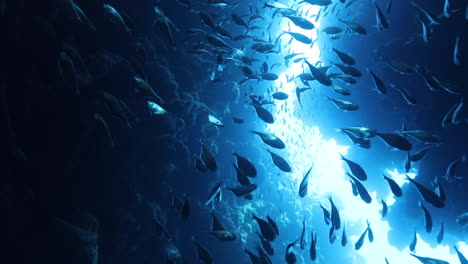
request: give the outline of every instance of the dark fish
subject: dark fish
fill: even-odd
[[[210,192],[207,200],[204,205],[205,208],[209,203],[214,203],[215,200],[221,200],[221,195],[222,195],[221,191],[221,187],[223,183],[221,182],[215,185]]]
[[[391,11],[392,5],[392,1],[394,0],[388,0],[387,5],[385,11],[386,14],[389,14]]]
[[[356,60],[349,55],[345,53],[334,48],[331,49],[337,54],[337,55],[344,64],[350,65],[354,65]]]
[[[414,154],[410,156],[410,160],[411,162],[415,162],[419,161],[424,158],[427,154],[429,152],[436,147],[438,146],[436,145],[432,145],[421,149]]]
[[[368,232],[368,238],[371,243],[374,241],[374,237],[373,232],[370,226],[370,223],[367,219],[367,224],[368,228],[367,226]]]
[[[214,35],[210,34],[209,33],[206,37],[207,41],[213,45],[217,47],[224,48],[226,48],[231,49],[231,48],[225,41],[218,37]]]
[[[114,148],[115,147],[115,143],[114,141],[108,125],[104,118],[98,113],[95,113],[94,115],[94,119],[96,119],[100,124],[105,131],[110,144],[111,148]]]
[[[411,153],[407,152],[407,157],[406,157],[404,166],[405,168],[405,172],[408,173],[411,168],[411,165],[410,154]]]
[[[437,235],[437,239],[436,237],[438,243],[440,244],[442,241],[444,237],[444,226],[443,222],[441,222],[439,231]]]
[[[124,110],[119,102],[119,101],[115,96],[108,92],[104,92],[104,100],[108,108],[112,115],[119,119],[129,128],[131,128],[131,125],[126,115]]]
[[[232,39],[232,36],[230,32],[225,28],[219,25],[215,25],[213,29],[216,32],[222,36],[227,37],[230,39]]]
[[[350,30],[355,32],[359,34],[363,34],[363,35],[367,34],[367,30],[361,25],[355,22],[350,21],[346,21],[339,19],[337,19],[346,25]]]
[[[422,209],[424,213],[425,219],[425,227],[427,232],[430,233],[432,230],[433,226],[432,217],[428,209],[420,202],[419,201],[419,205]]]
[[[255,166],[248,160],[244,157],[234,152],[233,154],[236,158],[238,167],[248,176],[251,177],[255,177],[257,176],[257,172]]]
[[[269,241],[262,236],[261,234],[256,231],[257,234],[261,242],[262,247],[268,255],[273,256],[274,254],[274,249]]]
[[[382,206],[382,218],[383,218],[387,215],[388,211],[388,207],[385,201],[383,200],[381,200]]]
[[[314,29],[315,27],[313,23],[306,19],[298,16],[294,16],[290,15],[291,16],[284,16],[291,20],[291,22],[297,26],[303,29],[308,30]]]
[[[323,27],[322,32],[323,32],[327,34],[332,35],[338,34],[342,32],[342,29],[340,27],[334,26],[329,26],[324,28]]]
[[[283,31],[283,34],[288,34],[293,38],[298,41],[304,44],[306,44],[308,45],[312,43],[312,39],[300,33],[293,32],[287,31]]]
[[[358,190],[356,186],[352,180],[350,178],[350,182],[352,187],[352,192],[354,196],[358,196],[359,194]]]
[[[333,3],[332,2],[331,0],[304,0],[301,2],[303,2],[307,3],[311,5],[322,6],[327,6]]]
[[[358,179],[362,181],[368,180],[367,179],[367,175],[360,165],[346,158],[342,155],[340,154],[341,157],[343,161],[345,161],[350,169],[352,174],[353,175]]]
[[[418,73],[422,76],[425,83],[428,88],[432,91],[439,91],[443,89],[442,85],[435,75],[427,68],[428,67],[416,65],[416,69]]]
[[[335,230],[333,226],[332,225],[329,231],[329,240],[330,244],[333,244],[336,240]]]
[[[351,102],[343,100],[330,98],[331,97],[327,97],[327,99],[333,102],[337,108],[347,111],[357,111],[359,108],[359,106]]]
[[[405,63],[397,61],[390,59],[385,59],[384,61],[395,71],[401,74],[408,74],[415,73],[415,68]]]
[[[275,73],[266,72],[264,73],[262,73],[258,75],[261,79],[262,80],[273,81],[278,79],[278,75],[274,74]]]
[[[328,225],[329,225],[331,221],[330,212],[320,204],[320,206],[323,212],[324,218],[325,223]]]
[[[279,237],[279,230],[277,225],[274,220],[269,217],[271,216],[267,216],[267,220],[268,222],[271,226],[275,232],[277,237],[278,235]]]
[[[233,122],[239,124],[243,124],[244,122],[244,120],[240,118],[236,117],[232,117]]]
[[[183,220],[188,220],[188,219],[190,216],[190,209],[189,202],[187,196],[185,196],[183,205],[181,209],[181,216]]]
[[[244,251],[249,257],[251,261],[251,264],[262,264],[259,256],[256,255],[250,251],[245,248]]]
[[[414,233],[413,239],[409,247],[410,251],[414,252],[417,244],[417,239],[416,230]]]
[[[221,231],[225,230],[221,223],[213,212],[211,212],[212,220],[211,231]]]
[[[287,94],[283,92],[276,92],[272,94],[272,97],[277,100],[284,100],[288,99],[288,94]]]
[[[238,197],[246,196],[247,195],[254,191],[256,188],[257,190],[257,185],[255,184],[251,184],[249,185],[245,185],[237,187],[228,187],[227,189],[231,191],[232,193]]]
[[[342,247],[345,247],[346,246],[348,241],[347,238],[345,230],[345,227],[343,227],[343,230],[341,239],[341,243]]]
[[[303,61],[309,66],[310,71],[312,75],[317,81],[326,86],[331,86],[332,84],[331,80],[326,73],[325,73],[321,71],[311,64],[306,60]]]
[[[265,122],[271,124],[275,123],[274,122],[274,118],[272,114],[267,110],[260,105],[258,105],[254,103],[252,103],[252,105],[255,109],[257,116]]]
[[[192,242],[193,242],[196,248],[198,259],[205,264],[209,264],[213,263],[213,259],[211,255],[205,247],[204,247],[200,244],[193,238],[192,237]]]
[[[368,67],[367,70],[371,76],[372,77],[375,89],[378,93],[385,95],[387,93],[387,89],[383,81],[371,71],[370,70]]]
[[[309,175],[313,167],[312,165],[308,171],[307,171],[302,180],[299,187],[299,195],[301,198],[306,196],[308,189],[308,187]]]
[[[446,195],[444,190],[441,184],[438,180],[438,178],[436,178],[435,182],[434,180],[434,185],[435,185],[438,196],[440,197],[443,202],[446,202]]]
[[[285,145],[283,141],[274,135],[270,133],[256,132],[258,131],[249,130],[253,133],[259,136],[264,143],[272,147],[277,149],[281,149],[285,148]]]
[[[376,8],[376,12],[377,28],[380,30],[384,29],[388,29],[389,25],[389,23],[385,15],[378,5],[376,1],[374,1],[375,6]]]
[[[247,28],[245,29],[249,29],[249,25],[245,22],[243,18],[238,15],[234,13],[233,14],[232,12],[231,17],[234,22],[234,23],[238,25]]]
[[[310,256],[311,260],[314,261],[317,259],[317,253],[316,249],[317,245],[317,234],[313,232],[311,232],[311,239]]]
[[[468,261],[464,255],[458,250],[457,246],[454,246],[454,248],[456,252],[460,262],[460,264],[468,264]]]
[[[362,74],[358,69],[351,66],[350,66],[343,64],[333,64],[336,66],[345,74],[355,77],[361,77],[362,75]]]
[[[206,167],[207,168],[211,171],[216,171],[217,169],[217,164],[213,154],[212,154],[208,148],[206,148],[204,144],[200,142],[202,148],[201,153],[201,159]]]
[[[286,160],[280,156],[272,152],[267,149],[268,152],[270,153],[272,160],[276,167],[285,172],[291,172],[292,170],[290,166]]]
[[[301,88],[297,87],[296,89],[296,93],[297,99],[301,107],[302,107],[301,98],[301,93],[306,92],[304,91],[312,89],[310,88]]]
[[[293,251],[290,251],[290,250],[295,244],[299,239],[297,239],[297,240],[293,242],[288,244],[286,248],[285,256],[285,260],[287,264],[295,264],[297,262],[297,258]]]
[[[461,157],[456,159],[451,162],[447,168],[445,176],[445,181],[446,179],[449,183],[450,182],[457,179],[464,179],[460,177],[455,177],[455,172],[460,163],[465,162],[466,162],[467,158],[466,154],[463,154]]]
[[[416,258],[424,264],[451,264],[446,261],[438,259],[432,258],[423,257],[415,255],[411,253],[411,257],[412,256]]]
[[[258,217],[254,214],[252,214],[253,219],[256,221],[260,229],[262,236],[268,240],[268,241],[272,241],[276,238],[276,234],[275,231],[271,225],[266,221]]]
[[[361,182],[356,178],[352,175],[347,172],[345,173],[352,179],[358,190],[360,196],[363,201],[369,204],[372,202],[372,199],[367,190]]]
[[[404,151],[410,151],[412,148],[412,144],[405,138],[399,135],[394,133],[376,132],[375,135],[382,139],[386,144],[397,149]]]
[[[425,201],[437,208],[441,208],[445,207],[445,202],[435,193],[424,186],[413,179],[406,175],[406,177],[409,181],[413,183],[416,188]]]
[[[408,135],[420,142],[422,143],[429,144],[436,143],[440,143],[441,140],[439,136],[428,131],[422,130],[403,130],[402,133],[404,136]]]
[[[236,178],[237,180],[241,185],[246,186],[250,185],[251,183],[248,177],[239,167],[234,164],[233,165],[234,169],[235,167],[236,173]]]
[[[334,91],[335,92],[342,95],[347,96],[351,95],[351,94],[350,90],[349,90],[334,83],[332,83],[332,88]]]
[[[328,198],[330,202],[331,206],[331,221],[333,229],[338,230],[341,228],[341,222],[339,212],[333,201],[331,196],[328,197]]]
[[[302,223],[302,230],[300,238],[300,246],[303,251],[306,243],[305,238],[305,229],[306,231],[305,222],[305,218]]]
[[[237,236],[233,233],[229,231],[223,230],[220,230],[216,231],[210,231],[209,233],[218,239],[218,240],[223,241],[233,241],[237,239]]]
[[[362,247],[366,237],[368,230],[368,228],[366,228],[364,232],[362,234],[358,240],[355,244],[355,250],[359,250]]]
[[[203,23],[213,28],[215,27],[215,24],[213,19],[210,14],[209,14],[205,12],[201,11],[200,10],[199,15]]]
[[[370,148],[371,146],[371,141],[368,139],[361,137],[357,136],[353,133],[350,131],[346,129],[340,129],[340,131],[346,135],[352,142],[362,148]]]
[[[392,179],[383,174],[382,174],[384,178],[388,183],[393,194],[397,197],[401,197],[402,195],[402,191],[399,185]]]

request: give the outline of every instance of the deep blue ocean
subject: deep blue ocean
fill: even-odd
[[[468,250],[468,108],[464,98],[468,93],[468,4],[466,0],[274,0],[135,0],[0,0],[1,41],[0,96],[1,151],[0,216],[0,263],[96,263],[128,264],[209,263],[228,264],[250,263],[451,264],[467,264]]]

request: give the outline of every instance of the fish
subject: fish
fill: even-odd
[[[459,45],[460,39],[458,35],[457,34],[455,41],[453,55],[453,63],[456,65],[460,65]]]
[[[124,28],[126,32],[131,32],[121,15],[115,8],[108,4],[104,4],[103,6],[104,14],[109,20],[111,22],[115,24],[118,24]]]
[[[274,118],[272,114],[267,110],[260,105],[253,103],[250,104],[254,107],[254,108],[258,117],[266,123],[271,124],[275,123],[274,122]]]
[[[282,35],[283,34],[287,34],[289,35],[296,40],[304,44],[306,44],[308,45],[312,43],[312,39],[300,33],[293,32],[287,31],[283,31]]]
[[[405,100],[409,105],[415,105],[417,102],[417,100],[409,93],[407,89],[404,88],[399,86],[391,85],[393,87],[397,89],[401,94]]]
[[[147,105],[149,110],[152,115],[163,115],[169,113],[166,110],[156,103],[151,101],[147,101]]]
[[[221,231],[225,230],[221,223],[213,212],[210,212],[211,217],[212,215],[212,220],[211,231]]]
[[[432,230],[433,226],[432,217],[428,209],[420,202],[418,204],[421,209],[423,210],[425,218],[425,227],[427,232],[430,233]]]
[[[444,226],[443,222],[441,222],[439,231],[438,231],[436,239],[438,244],[440,244],[442,241],[444,237]]]
[[[340,27],[334,26],[328,26],[324,28],[323,27],[322,32],[324,32],[326,34],[331,35],[335,35],[341,33],[343,31]]]
[[[269,217],[271,216],[267,216],[267,221],[271,226],[275,232],[276,236],[279,236],[279,230],[277,225],[274,220]]]
[[[394,148],[404,151],[409,151],[412,149],[412,145],[410,141],[409,141],[405,138],[404,137],[394,133],[378,132],[374,134],[379,137],[381,139],[388,145]]]
[[[437,25],[440,24],[439,19],[439,18],[422,7],[418,5],[418,4],[413,1],[410,1],[410,3],[413,7],[417,8],[425,15],[427,19],[430,23],[430,26],[434,25],[433,24]]]
[[[311,171],[313,167],[313,164],[308,171],[307,171],[302,180],[299,187],[299,196],[302,198],[306,196],[307,195],[308,187],[309,176]]]
[[[327,197],[330,202],[331,206],[331,220],[332,226],[334,230],[339,230],[341,227],[341,222],[339,212],[332,199],[331,195]]]
[[[335,230],[333,226],[332,225],[329,231],[329,240],[330,244],[333,244],[336,240]]]
[[[202,148],[201,155],[201,159],[207,168],[211,171],[216,171],[217,169],[217,164],[213,154],[210,151],[201,141],[200,143]]]
[[[373,243],[372,242],[374,241],[374,237],[373,232],[370,226],[370,223],[367,219],[366,222],[367,220],[368,232],[368,238],[369,242]]]
[[[451,123],[454,125],[458,125],[462,124],[464,120],[463,113],[464,101],[464,97],[462,97],[458,103],[457,107],[453,110],[452,118],[451,119]]]
[[[246,186],[250,185],[251,183],[248,177],[239,167],[234,164],[233,165],[234,169],[235,167],[236,173],[236,178],[237,180],[241,185]]]
[[[153,21],[153,25],[158,24],[163,32],[166,34],[170,41],[172,45],[175,45],[175,40],[172,33],[171,26],[175,31],[179,31],[175,24],[169,19],[159,7],[155,6],[154,5],[153,11],[154,17]]]
[[[387,93],[387,89],[384,82],[375,74],[368,68],[367,69],[367,70],[371,76],[374,84],[375,90],[380,94],[384,95]]]
[[[286,248],[285,256],[285,260],[287,264],[295,264],[297,262],[297,258],[293,251],[290,251],[290,249],[296,244],[299,239],[296,240],[288,244]]]
[[[385,62],[389,65],[391,69],[401,74],[410,74],[415,73],[415,68],[405,63],[401,62],[391,59],[384,59],[384,63]]]
[[[278,79],[278,75],[274,74],[275,73],[264,72],[266,73],[262,73],[257,76],[261,77],[261,80],[266,80],[273,81]]]
[[[183,204],[180,213],[181,211],[181,216],[183,220],[188,220],[188,219],[190,216],[190,207],[188,199],[186,195],[185,195]]]
[[[301,2],[303,2],[307,3],[311,5],[322,6],[327,6],[333,3],[332,2],[331,0],[304,0]]]
[[[428,131],[422,130],[402,130],[402,134],[406,136],[407,135],[411,136],[413,138],[422,143],[428,144],[439,143],[441,142],[441,140],[439,136]]]
[[[249,260],[250,259],[252,264],[261,264],[261,262],[260,257],[256,255],[250,251],[248,249],[244,248],[244,252],[249,256]]]
[[[452,12],[451,7],[450,0],[444,0],[444,4],[442,16],[448,19],[449,18],[450,18]]]
[[[277,100],[287,100],[289,96],[287,96],[289,95],[283,92],[276,92],[272,94],[272,97]]]
[[[468,224],[468,212],[467,212],[460,214],[456,219],[456,223],[462,226],[467,226]]]
[[[419,150],[415,153],[410,156],[410,161],[413,162],[417,162],[421,160],[433,149],[439,145],[431,145],[426,147],[425,147]]]
[[[356,178],[352,175],[347,172],[345,172],[347,176],[349,176],[353,181],[358,191],[359,195],[364,202],[370,204],[372,201],[372,199],[367,190],[361,182]]]
[[[346,158],[341,154],[340,155],[342,160],[346,162],[351,171],[352,175],[353,175],[358,179],[361,181],[363,181],[367,180],[368,176],[367,175],[361,166],[355,162],[350,160]]]
[[[273,162],[276,167],[286,173],[291,172],[292,170],[290,166],[286,160],[277,154],[276,154],[272,152],[267,149],[267,150],[270,154]]]
[[[271,242],[272,241],[274,241],[276,237],[277,236],[275,231],[271,225],[266,221],[258,217],[254,214],[252,214],[252,218],[256,221],[259,227],[261,233],[264,238]]]
[[[222,241],[233,241],[237,239],[237,236],[233,233],[229,231],[225,230],[218,230],[214,231],[210,231],[208,232],[219,240]]]
[[[457,101],[449,110],[445,115],[442,121],[441,126],[444,128],[448,127],[449,125],[453,124],[452,119],[453,119],[453,115],[455,111],[455,110],[459,108],[460,101]]]
[[[346,135],[352,142],[360,147],[365,148],[370,148],[371,146],[371,141],[365,138],[359,137],[357,136],[353,133],[348,130],[344,129],[340,129],[340,131]]]
[[[422,30],[421,36],[423,40],[425,43],[429,43],[430,39],[430,34],[431,30],[428,27],[424,21],[420,16],[418,16],[418,20],[419,20],[421,24]]]
[[[367,30],[361,25],[355,22],[351,21],[347,21],[340,19],[338,19],[338,20],[346,25],[350,30],[355,32],[356,33],[360,34],[365,35],[367,34]]]
[[[341,243],[342,247],[345,247],[346,246],[348,241],[347,238],[345,230],[345,226],[344,225],[341,239]]]
[[[317,234],[313,232],[311,232],[311,240],[310,253],[310,257],[312,261],[315,261],[317,258]]]
[[[336,84],[332,83],[332,86],[331,86],[334,91],[335,92],[342,95],[347,96],[351,95],[351,92],[347,89]]]
[[[208,114],[208,118],[209,122],[216,126],[221,127],[225,126],[224,125],[219,119],[210,114]]]
[[[354,65],[355,63],[355,59],[349,55],[345,53],[334,48],[331,49],[337,54],[337,55],[344,64],[350,65]]]
[[[468,261],[466,257],[459,251],[458,247],[454,245],[455,246],[453,246],[456,252],[460,262],[460,264],[468,264]]]
[[[306,243],[305,238],[305,229],[306,231],[305,222],[305,218],[302,223],[302,230],[300,238],[300,246],[303,251]]]
[[[435,178],[434,183],[434,184],[436,188],[436,194],[440,197],[443,202],[446,202],[446,195],[444,190],[441,184],[438,179],[439,178]]]
[[[306,19],[298,16],[289,15],[284,17],[288,18],[294,25],[295,25],[305,30],[311,30],[315,28],[315,26],[313,23]]]
[[[460,165],[458,164],[463,163],[467,161],[467,157],[464,153],[461,157],[454,160],[450,163],[446,170],[445,176],[445,180],[449,182],[453,181],[457,179],[464,179],[460,177],[456,177],[455,174],[456,168]]]
[[[439,91],[443,89],[442,85],[435,75],[426,67],[424,66],[416,65],[416,71],[422,76],[425,83],[428,88],[432,91]]]
[[[231,49],[231,48],[225,41],[218,37],[212,34],[208,34],[206,37],[206,40],[213,45],[217,47]]]
[[[349,182],[350,181],[352,189],[352,192],[354,196],[358,196],[359,194],[358,190],[356,186],[352,180],[350,178]]]
[[[255,130],[251,130],[249,131],[259,136],[263,142],[271,147],[278,149],[284,149],[285,147],[285,145],[283,141],[279,138],[273,134],[269,133],[254,131]]]
[[[395,197],[401,197],[403,193],[399,185],[392,179],[383,174],[382,174],[384,178],[388,183],[392,192]]]
[[[450,264],[449,262],[442,260],[433,258],[418,256],[414,254],[410,253],[411,255],[412,256],[416,258],[421,262],[424,264]]]
[[[357,111],[359,108],[359,106],[351,102],[343,100],[330,98],[331,97],[327,97],[327,99],[333,102],[337,108],[347,111]]]
[[[361,77],[362,75],[362,74],[358,69],[351,66],[346,65],[342,64],[333,64],[336,66],[344,73],[351,76],[356,77]]]
[[[215,184],[209,193],[208,199],[207,200],[204,205],[205,208],[206,206],[207,208],[208,204],[213,203],[213,205],[216,200],[221,201],[222,199],[222,195],[221,188],[223,184],[224,183],[220,182],[216,184]]]
[[[326,86],[331,86],[332,84],[332,82],[330,78],[325,73],[321,71],[311,64],[306,60],[303,61],[309,66],[310,71],[312,75],[317,81]]]
[[[357,83],[356,79],[353,78],[353,77],[345,75],[338,75],[335,77],[347,83],[351,84],[355,84]]]
[[[108,125],[104,118],[99,113],[95,113],[94,115],[94,119],[98,121],[104,129],[105,131],[110,144],[111,148],[114,148],[115,147],[115,143],[111,133]]]
[[[213,30],[222,36],[226,37],[230,39],[234,39],[233,38],[229,30],[225,28],[220,25],[214,25]]]
[[[258,188],[256,184],[250,184],[248,185],[244,185],[237,187],[228,187],[227,189],[231,191],[236,197],[242,197],[247,195],[251,193]]]
[[[244,122],[244,120],[238,117],[232,117],[232,121],[237,124],[243,124]]]
[[[386,14],[390,14],[392,7],[392,0],[388,0],[387,5],[385,11]]]
[[[382,218],[383,218],[387,215],[388,211],[388,207],[385,201],[383,199],[381,200],[382,206]]]
[[[410,251],[414,252],[417,244],[417,238],[416,231],[414,231],[414,234],[413,239],[409,247]]]
[[[324,207],[323,206],[321,203],[320,206],[323,212],[324,218],[325,223],[328,225],[329,225],[331,221],[330,212]]]
[[[233,154],[236,158],[237,163],[238,167],[242,170],[243,174],[244,172],[247,176],[252,177],[256,177],[257,175],[257,171],[255,167],[249,160],[235,152]]]
[[[203,23],[213,28],[215,27],[214,19],[213,19],[211,15],[205,12],[202,11],[198,11],[200,12],[198,13]]]
[[[154,90],[145,80],[137,76],[134,76],[134,81],[135,85],[139,90],[144,97],[151,99],[155,99],[159,102],[157,103],[166,103]]]
[[[263,249],[268,255],[273,256],[274,254],[274,249],[269,241],[262,236],[261,234],[256,231],[256,235],[257,234],[259,238]],[[259,252],[261,255],[260,251],[259,249]]]
[[[103,94],[104,100],[106,104],[112,115],[121,120],[128,128],[132,127],[128,119],[122,106],[119,102],[119,101],[115,96],[108,92],[104,92]]]
[[[234,23],[238,25],[247,28],[245,29],[249,29],[249,25],[246,23],[242,17],[234,13],[233,14],[232,12],[231,17],[234,22]]]
[[[208,250],[204,247],[192,237],[192,241],[196,248],[198,258],[201,261],[205,264],[211,264],[214,262],[212,257]]]
[[[417,182],[416,180],[412,179],[407,175],[406,174],[406,178],[411,182],[412,182],[424,200],[430,204],[437,208],[441,208],[445,207],[445,202],[435,193],[423,185]]]
[[[376,10],[376,14],[377,28],[380,30],[384,29],[388,29],[389,25],[389,23],[385,15],[378,5],[376,1],[374,1],[374,3]]]
[[[77,75],[76,65],[75,64],[71,57],[64,51],[63,51],[59,53],[57,64],[58,71],[60,75],[61,79],[64,83],[66,87],[73,91],[76,96],[80,96],[80,90]]]
[[[363,245],[366,237],[367,236],[368,228],[366,228],[364,232],[363,232],[358,240],[355,244],[355,250],[359,250]]]

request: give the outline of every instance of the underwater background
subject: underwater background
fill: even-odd
[[[467,108],[464,103],[468,81],[468,4],[466,0],[423,1],[381,0],[306,0],[302,1],[192,0],[106,0],[0,0],[0,19],[2,26],[0,87],[2,136],[0,200],[1,216],[0,263],[373,263],[468,263],[468,219]]]

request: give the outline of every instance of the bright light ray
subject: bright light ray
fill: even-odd
[[[353,254],[359,254],[369,263],[384,263],[385,256],[392,263],[420,264],[418,260],[410,256],[408,247],[401,251],[389,244],[388,235],[390,227],[389,223],[381,217],[380,211],[382,206],[376,192],[370,192],[372,203],[367,205],[359,198],[352,195],[350,182],[345,173],[345,166],[340,157],[340,153],[346,155],[350,146],[339,146],[334,139],[326,139],[322,136],[318,125],[308,126],[299,117],[301,109],[296,101],[295,89],[297,85],[294,81],[287,82],[288,77],[294,77],[304,72],[303,62],[293,63],[283,72],[279,74],[279,78],[275,83],[277,89],[288,94],[290,98],[286,101],[278,101],[274,111],[275,123],[267,126],[267,131],[272,133],[284,140],[287,146],[287,150],[275,152],[281,155],[289,161],[293,171],[288,175],[292,187],[289,191],[279,180],[275,188],[288,191],[297,198],[293,207],[298,216],[305,211],[310,211],[321,202],[327,200],[329,195],[333,193],[333,199],[341,204],[340,214],[346,223],[349,241],[352,246],[347,245],[352,254],[349,254],[352,263],[359,263]],[[418,255],[442,259],[451,263],[458,263],[457,254],[450,254],[448,246],[439,245],[434,249],[418,235],[418,243],[416,248]],[[326,58],[321,52],[322,45],[318,41],[314,43],[312,48],[293,39],[289,45],[289,53],[281,54],[283,56],[293,53],[304,53],[304,57],[313,64]],[[373,243],[366,242],[364,246],[358,251],[354,251],[354,244],[366,227],[366,220],[370,221],[375,238]],[[286,19],[281,19],[278,35],[283,31],[291,31],[311,36],[314,41],[317,37],[317,29],[312,31],[304,30],[295,26]],[[305,173],[313,165],[308,190],[308,195],[304,198],[300,199],[298,195],[298,187]],[[401,186],[407,183],[403,174],[394,169],[385,171]],[[307,13],[309,19],[318,14],[319,6],[301,8],[302,13]],[[458,246],[461,252],[468,252],[468,247],[467,243],[459,242]],[[381,197],[388,202],[389,209],[395,202],[393,196]],[[282,41],[289,40],[290,36],[285,34]],[[320,19],[314,26],[320,29]],[[323,254],[326,260],[326,252],[318,252],[319,256]],[[407,174],[412,178],[416,177],[416,173]],[[312,90],[316,84],[311,82]]]

